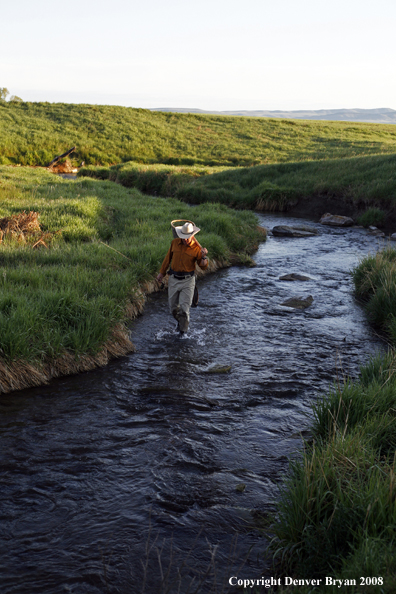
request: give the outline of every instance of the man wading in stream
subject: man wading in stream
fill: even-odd
[[[208,261],[206,257],[207,252],[207,248],[202,248],[194,238],[194,235],[200,231],[192,222],[187,222],[182,226],[174,227],[177,237],[172,242],[169,250],[162,264],[157,279],[160,283],[170,267],[169,272],[168,293],[169,307],[172,314],[178,322],[177,330],[183,335],[188,330],[189,320],[189,313],[193,298],[195,285],[195,265],[197,262],[201,269],[206,269],[208,265]]]

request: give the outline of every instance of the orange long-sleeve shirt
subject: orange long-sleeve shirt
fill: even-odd
[[[195,269],[195,263],[197,262],[201,269],[205,269],[208,265],[207,259],[202,267],[200,263],[202,256],[201,249],[195,241],[189,245],[184,245],[182,239],[176,238],[171,243],[170,249],[165,257],[160,270],[161,275],[165,275],[171,264],[172,271],[179,272],[193,272]]]

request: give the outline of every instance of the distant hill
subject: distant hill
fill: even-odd
[[[155,108],[150,111],[155,111],[179,113],[207,114],[218,115],[240,116],[291,119],[318,120],[348,121],[389,124],[396,124],[396,110],[388,108],[370,109],[348,109],[318,110],[276,111],[256,110],[250,111],[246,110],[226,111],[209,111],[197,109],[181,108]]]

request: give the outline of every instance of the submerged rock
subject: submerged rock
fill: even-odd
[[[374,226],[369,226],[368,229],[370,235],[374,235],[380,237],[385,237],[385,233],[381,231],[381,230]]]
[[[312,237],[318,234],[313,228],[312,230],[308,230],[307,228],[303,228],[291,227],[284,225],[280,225],[273,227],[272,232],[273,235],[279,237]]]
[[[349,217],[338,215],[334,215],[327,213],[321,217],[320,222],[321,224],[326,225],[344,227],[348,227],[354,225],[353,219]]]
[[[297,309],[304,309],[310,306],[313,302],[313,298],[310,294],[307,298],[299,297],[292,297],[287,300],[280,305],[284,306]]]
[[[219,374],[222,373],[226,373],[230,371],[232,367],[231,365],[229,366],[214,365],[205,371],[206,373],[210,373],[215,374],[215,373]]]
[[[283,276],[279,277],[279,280],[290,281],[306,281],[311,280],[310,277],[309,277],[295,273],[290,273],[292,274],[287,274]]]
[[[241,484],[236,485],[236,490],[237,492],[241,492],[241,493],[245,491],[246,487],[247,486],[243,483],[239,483]]]

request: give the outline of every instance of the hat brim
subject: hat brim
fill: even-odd
[[[175,227],[175,229],[176,233],[180,239],[188,239],[193,236],[200,231],[200,228],[193,226],[193,231],[190,233],[183,233],[182,228],[182,226],[179,226]]]

